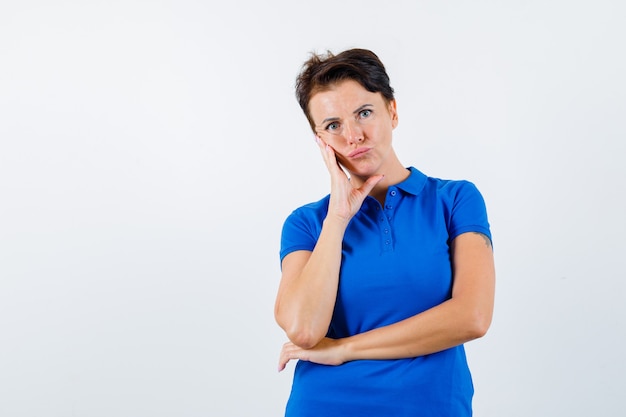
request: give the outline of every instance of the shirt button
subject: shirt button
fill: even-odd
[[[393,190],[390,192],[391,196],[395,196],[396,195],[396,191],[394,190]]]
[[[384,229],[384,233],[387,234],[389,233],[389,230],[388,229]]]
[[[391,205],[386,205],[386,209],[392,210],[391,209],[394,207]]]
[[[391,243],[389,242],[391,241],[387,240],[386,239],[385,244],[389,245]]]

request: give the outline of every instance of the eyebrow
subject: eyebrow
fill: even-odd
[[[356,109],[353,113],[353,114],[357,114],[363,110],[364,109],[368,107],[373,107],[373,104],[363,104],[363,105]]]
[[[318,126],[320,126],[324,125],[329,122],[337,121],[341,120],[337,117],[331,117],[323,120]],[[357,114],[367,107],[373,107],[373,104],[363,104],[355,110],[354,109],[353,114]]]
[[[337,117],[331,117],[323,120],[318,126],[320,126],[324,125],[329,122],[334,121],[336,121],[341,120]]]

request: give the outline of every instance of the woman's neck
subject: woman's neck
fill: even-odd
[[[405,180],[410,174],[410,170],[404,167],[397,158],[394,158],[394,163],[390,164],[379,173],[384,174],[384,178],[373,188],[369,195],[377,199],[383,206],[387,191],[390,186],[397,184]],[[354,181],[354,186],[359,187],[368,179],[366,178],[353,176],[351,181]]]

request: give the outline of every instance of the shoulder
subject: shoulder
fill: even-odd
[[[447,179],[425,175],[414,167],[410,167],[411,175],[407,181],[407,190],[417,195],[422,193],[446,201],[453,200],[469,195],[480,195],[480,192],[474,183],[465,179]]]
[[[485,203],[482,194],[474,183],[468,180],[458,180],[434,178],[429,177],[426,188],[431,190],[433,197],[441,202],[447,212],[451,215],[465,213],[471,216],[475,216],[486,210]]]
[[[424,185],[420,193],[421,200],[425,210],[431,210],[442,214],[446,224],[450,238],[466,232],[479,232],[491,238],[485,201],[477,186],[471,181],[464,179],[446,179],[427,176],[423,176]]]
[[[307,250],[312,251],[321,232],[322,225],[327,213],[329,200],[329,195],[320,200],[306,204],[294,210],[289,214],[284,222],[281,235],[281,244],[280,257],[281,261],[288,254],[297,250]]]
[[[321,230],[323,222],[327,214],[330,196],[328,195],[317,201],[306,204],[297,208],[290,213],[285,220],[283,226],[283,237],[297,235],[303,233],[312,236],[317,236]]]
[[[476,185],[472,182],[468,180],[457,180],[445,179],[431,178],[432,187],[436,189],[438,194],[442,200],[453,203],[467,199],[472,199],[477,198],[482,200],[482,196]]]
[[[297,208],[290,213],[285,221],[293,221],[299,219],[303,220],[316,221],[323,220],[327,214],[330,196],[331,195],[327,195],[321,199],[317,201],[308,203]]]
[[[455,195],[461,193],[468,193],[477,192],[478,190],[475,184],[469,180],[463,179],[446,179],[434,177],[427,177],[427,182],[426,186],[436,190],[440,193],[446,195]]]

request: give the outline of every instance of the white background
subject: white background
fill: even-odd
[[[0,5],[0,416],[34,416],[281,416],[290,386],[293,364],[283,373],[276,373],[277,356],[284,337],[273,321],[273,303],[279,277],[278,251],[281,223],[293,208],[327,194],[328,177],[293,93],[294,78],[309,52],[361,47],[373,49],[385,63],[397,94],[400,123],[394,141],[401,161],[432,176],[473,180],[486,198],[494,238],[498,280],[494,322],[486,338],[467,344],[476,389],[474,414],[481,417],[618,415],[623,412],[626,366],[621,345],[625,333],[624,280],[626,95],[625,6],[621,1],[319,1],[303,3],[288,1],[4,1]]]

